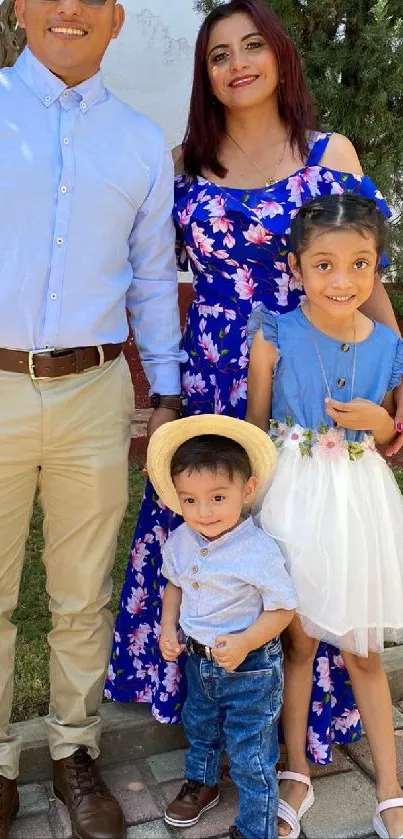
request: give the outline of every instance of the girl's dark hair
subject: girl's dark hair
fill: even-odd
[[[252,475],[251,465],[247,453],[240,444],[233,440],[219,435],[200,435],[186,441],[176,451],[171,462],[171,477],[173,478],[186,470],[191,474],[195,471],[199,472],[204,468],[215,474],[220,467],[228,474],[229,480],[233,481],[235,473],[241,475],[246,482]]]
[[[309,245],[313,232],[339,230],[353,230],[363,235],[372,236],[375,242],[378,259],[385,246],[385,219],[382,213],[378,210],[375,201],[356,195],[346,193],[339,195],[327,195],[305,203],[292,221],[290,235],[291,249],[298,261],[303,252]]]
[[[231,2],[216,7],[205,19],[198,34],[195,51],[194,72],[188,123],[182,148],[184,169],[187,174],[193,176],[199,175],[204,167],[224,178],[227,171],[218,158],[219,143],[225,131],[225,115],[223,105],[213,97],[208,76],[206,58],[209,39],[213,27],[220,21],[229,18],[237,13],[245,13],[251,17],[260,35],[266,39],[276,58],[280,78],[279,82],[278,97],[280,117],[288,127],[291,146],[298,149],[301,157],[304,161],[308,152],[308,133],[317,127],[316,109],[305,79],[299,54],[295,45],[288,35],[279,19],[271,9],[260,0],[231,0]]]

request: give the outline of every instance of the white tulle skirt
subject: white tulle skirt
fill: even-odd
[[[312,440],[306,443],[306,430],[295,427],[287,430],[273,478],[257,517],[260,525],[275,538],[284,554],[299,600],[299,614],[306,634],[362,656],[367,656],[369,650],[381,651],[385,640],[392,640],[403,627],[403,500],[393,474],[376,450],[370,437],[361,445],[338,445],[340,431],[332,430],[312,445]]]

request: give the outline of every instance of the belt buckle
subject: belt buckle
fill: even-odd
[[[55,351],[55,347],[48,347],[50,348],[36,350],[28,352],[28,362],[29,374],[32,381],[45,379],[49,377],[41,377],[36,375],[35,370],[35,365],[34,356],[39,355],[50,354]]]

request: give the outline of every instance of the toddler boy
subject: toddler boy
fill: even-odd
[[[171,533],[163,549],[163,573],[168,580],[163,602],[160,647],[164,659],[171,662],[186,648],[189,654],[187,665],[188,696],[183,711],[183,721],[189,745],[186,761],[186,782],[165,813],[165,821],[171,826],[183,828],[196,824],[203,813],[218,803],[220,770],[224,748],[229,755],[231,776],[239,789],[239,813],[235,825],[230,828],[231,839],[274,839],[277,835],[278,794],[276,772],[278,753],[277,723],[282,702],[282,655],[279,634],[292,620],[297,600],[280,551],[273,539],[255,525],[248,511],[258,495],[264,488],[275,460],[275,449],[269,437],[260,429],[245,422],[220,415],[200,415],[168,423],[160,427],[150,439],[147,466],[150,479],[166,505],[184,517],[184,523]],[[178,641],[179,624],[186,639],[185,644]]]

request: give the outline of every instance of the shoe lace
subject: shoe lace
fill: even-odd
[[[94,792],[102,792],[102,784],[94,767],[94,760],[89,756],[87,747],[81,747],[72,755],[72,760],[71,771],[81,795],[88,795]]]
[[[186,796],[190,796],[192,801],[196,801],[199,793],[203,785],[199,782],[191,781],[186,781],[183,785],[177,797],[178,801],[182,799]]]

